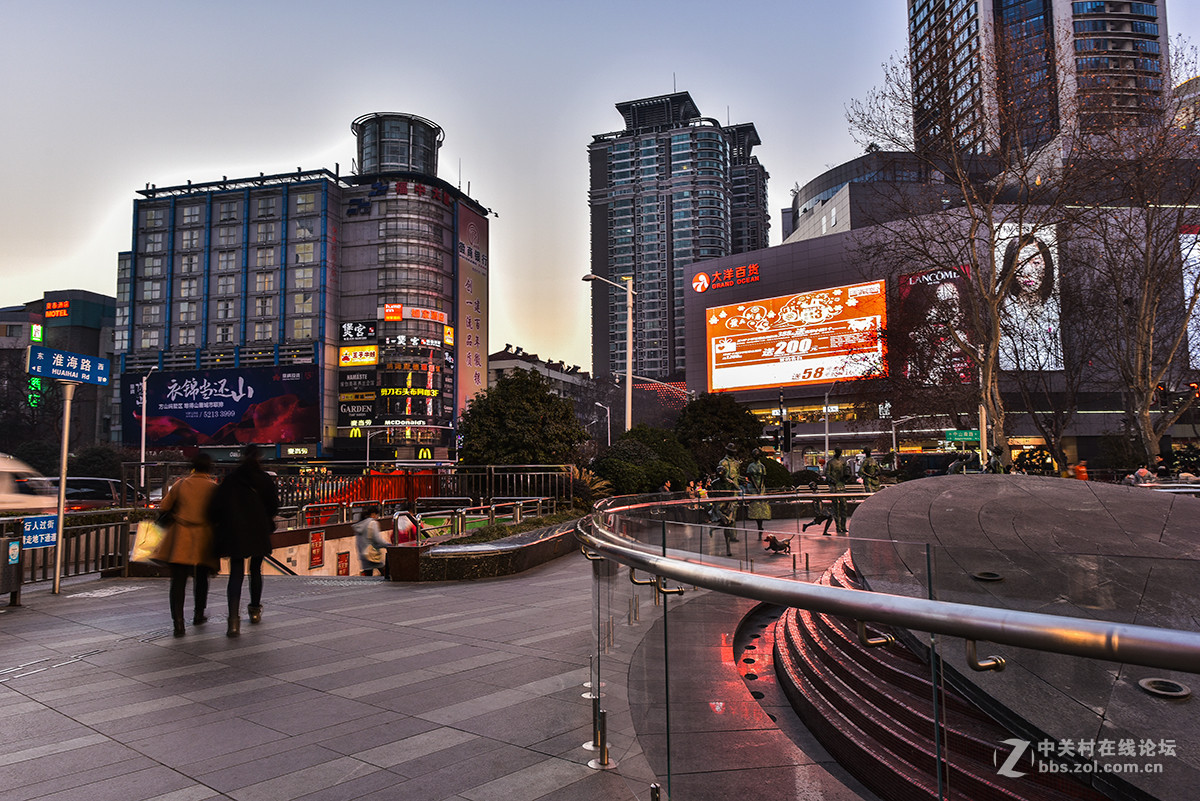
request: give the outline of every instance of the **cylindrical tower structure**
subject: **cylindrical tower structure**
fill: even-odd
[[[414,172],[436,177],[438,152],[444,138],[443,130],[433,122],[416,115],[386,112],[378,112],[361,116],[352,122],[351,129],[357,140],[358,173],[365,175],[395,171]]]

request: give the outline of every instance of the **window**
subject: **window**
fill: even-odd
[[[157,300],[162,298],[163,294],[163,282],[158,280],[144,281],[141,286],[142,292],[141,300]]]
[[[310,318],[300,318],[292,321],[292,337],[295,339],[313,339],[313,320]]]
[[[163,209],[149,209],[145,211],[144,222],[145,227],[163,227],[165,219],[165,213]]]
[[[163,258],[158,256],[150,257],[143,257],[142,264],[142,275],[146,277],[151,276],[161,276],[163,273]]]
[[[234,276],[230,275],[222,275],[217,277],[217,294],[222,295],[229,295],[234,293],[235,289],[235,283]]]
[[[198,321],[198,303],[194,301],[185,301],[178,304],[178,321],[185,323]]]
[[[216,305],[216,316],[218,320],[233,319],[234,317],[234,301],[218,301]]]
[[[260,341],[273,339],[273,322],[256,322],[254,325],[254,339]]]
[[[262,217],[271,217],[275,215],[276,199],[273,197],[261,197],[256,200],[257,212],[257,216]]]
[[[146,235],[145,244],[144,248],[146,252],[161,252],[164,248],[164,241],[165,235],[162,233],[152,233]]]
[[[237,228],[233,226],[223,226],[218,229],[218,245],[227,247],[235,245],[237,241]]]
[[[196,332],[196,328],[191,326],[179,328],[177,334],[177,344],[180,346],[195,346],[197,341]]]
[[[274,266],[274,258],[275,252],[274,248],[258,248],[256,251],[256,266],[261,268]]]
[[[192,278],[179,281],[179,297],[183,298],[196,297],[199,293],[199,279]]]
[[[311,219],[295,220],[295,238],[312,238],[315,234],[315,219]]]
[[[295,263],[300,264],[314,263],[314,255],[315,249],[313,243],[300,243],[295,246]]]
[[[313,288],[314,284],[314,268],[310,267],[297,267],[292,270],[293,276],[293,288]]]
[[[159,340],[160,332],[156,328],[155,330],[142,330],[140,338],[140,348],[145,349],[151,349],[159,347]]]
[[[216,331],[216,341],[219,343],[232,343],[234,340],[234,327],[231,325],[218,325]]]
[[[275,237],[275,223],[260,223],[256,225],[256,241],[259,243],[268,243],[273,241]]]
[[[269,297],[259,297],[255,299],[255,316],[262,317],[272,315],[273,305],[273,298]]]
[[[179,272],[183,274],[199,273],[199,254],[183,254],[180,259],[180,265]]]
[[[182,225],[198,225],[200,222],[200,206],[189,206],[182,209]]]
[[[196,229],[181,231],[180,238],[180,247],[184,249],[196,249],[200,247],[200,231]]]
[[[313,293],[295,293],[293,296],[293,313],[298,314],[310,314],[313,310]]]
[[[262,292],[273,291],[275,287],[275,273],[272,271],[261,272],[255,273],[255,291]]]
[[[121,353],[128,351],[129,336],[129,332],[125,330],[114,331],[114,352]]]
[[[295,196],[296,200],[295,211],[296,214],[311,214],[316,211],[315,202],[315,193],[310,192],[306,193],[300,193]]]
[[[237,251],[222,251],[218,253],[218,270],[223,271],[230,271],[237,268]]]
[[[141,307],[141,323],[144,325],[153,325],[161,322],[162,308],[160,305],[148,305]]]
[[[235,221],[238,219],[238,203],[235,201],[224,201],[219,204],[219,222]]]

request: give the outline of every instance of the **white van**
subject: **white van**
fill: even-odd
[[[11,516],[29,512],[44,513],[55,511],[57,507],[57,497],[48,493],[45,483],[37,480],[42,475],[28,465],[10,456],[0,454],[0,515]]]

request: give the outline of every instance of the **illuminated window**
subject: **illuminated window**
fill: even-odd
[[[314,268],[310,267],[298,267],[293,269],[293,288],[313,288],[314,284]]]
[[[292,338],[297,339],[313,339],[313,320],[310,318],[300,318],[292,321]]]
[[[260,223],[256,225],[256,241],[259,243],[268,243],[274,241],[275,237],[275,223]]]
[[[315,204],[315,193],[309,192],[307,193],[300,193],[295,196],[296,202],[295,210],[296,214],[309,214],[314,213],[316,209]]]
[[[259,292],[273,291],[275,287],[275,274],[272,270],[255,273],[255,290]]]
[[[312,313],[313,309],[313,293],[295,293],[293,296],[293,313],[298,314]]]
[[[295,246],[295,263],[300,264],[306,264],[314,262],[315,247],[313,243],[300,243]]]

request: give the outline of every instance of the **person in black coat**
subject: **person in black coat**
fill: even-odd
[[[250,600],[248,611],[251,624],[260,622],[262,613],[261,599],[263,586],[262,567],[264,558],[272,552],[271,536],[275,529],[274,517],[279,508],[278,495],[274,480],[260,467],[258,446],[252,444],[245,447],[241,464],[222,481],[213,494],[210,511],[214,535],[214,547],[218,556],[230,558],[230,572],[227,593],[229,612],[227,635],[233,637],[240,635],[240,599],[247,557],[250,565]]]

